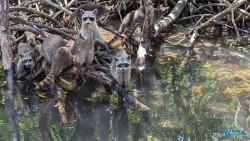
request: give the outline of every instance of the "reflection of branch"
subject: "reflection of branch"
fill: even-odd
[[[48,103],[43,107],[43,112],[42,110],[41,116],[39,122],[39,128],[42,139],[42,140],[47,141],[53,141],[53,139],[51,133],[48,128],[48,120],[49,114],[52,108],[53,108],[54,100],[50,100],[52,101],[48,101],[50,102]]]

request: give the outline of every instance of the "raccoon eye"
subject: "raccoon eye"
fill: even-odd
[[[81,19],[84,21],[88,21],[86,20],[89,18],[85,17]]]
[[[125,67],[129,67],[129,64],[127,63],[124,64]]]
[[[90,17],[89,16],[90,21],[94,21],[95,19],[96,18]]]
[[[117,66],[118,68],[122,68],[123,65],[122,64],[118,64]]]
[[[26,63],[28,63],[28,60],[23,60],[22,62],[25,64]]]

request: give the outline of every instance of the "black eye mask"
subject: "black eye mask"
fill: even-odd
[[[96,19],[92,17],[85,17],[81,19],[84,21],[87,21],[88,18],[90,21],[94,21]]]
[[[122,64],[118,64],[117,66],[118,68],[122,68],[124,65],[125,68],[129,67],[129,64],[128,63],[124,63]]]
[[[24,64],[32,62],[32,60],[31,59],[27,59],[22,61]]]

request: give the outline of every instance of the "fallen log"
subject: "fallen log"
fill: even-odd
[[[179,16],[182,12],[183,10],[186,6],[188,2],[187,0],[179,0],[174,8],[170,13],[154,26],[154,30],[155,29],[157,34],[159,34],[161,32],[166,30],[169,26],[170,25],[175,21],[176,21]]]
[[[81,71],[82,75],[92,78],[98,81],[104,85],[105,86],[109,87],[113,90],[117,92],[119,94],[123,96],[129,103],[133,105],[137,105],[141,107],[142,109],[146,111],[150,110],[151,109],[144,104],[140,102],[134,97],[132,96],[130,91],[129,91],[123,87],[117,82],[115,80],[105,73],[101,71],[98,71],[92,70],[90,71]]]

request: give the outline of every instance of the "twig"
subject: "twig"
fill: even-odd
[[[235,28],[226,24],[219,23],[218,21],[212,21],[215,23],[223,26],[227,26],[226,27],[234,29]],[[246,31],[248,30],[242,30],[244,29],[237,28],[238,30],[244,33],[249,34],[250,34],[250,32]]]
[[[46,28],[50,30],[50,32],[51,30],[53,34],[54,32],[58,33],[59,35],[63,35],[73,40],[75,40],[75,37],[74,37],[63,31],[58,28],[56,28],[46,25],[38,23],[32,23],[35,25],[41,28]]]
[[[234,15],[234,9],[232,9],[231,12],[231,19],[236,33],[237,39],[241,38],[240,37],[239,31],[235,22]]]
[[[24,24],[28,25],[34,28],[38,31],[39,31],[41,35],[45,36],[43,32],[43,31],[38,28],[34,27],[36,26],[42,28],[46,28],[61,35],[63,35],[71,39],[75,40],[75,37],[74,37],[63,31],[58,28],[55,28],[44,24],[32,22],[30,22],[19,17],[14,16],[10,16],[10,20],[16,23],[20,23],[20,22]]]
[[[27,1],[22,3],[21,6],[25,6],[26,7],[34,3],[41,2],[43,0],[34,0],[32,1]]]
[[[196,23],[194,26],[196,27],[199,23],[200,25],[200,23],[204,18],[206,16],[202,16]]]
[[[38,33],[39,31],[42,36],[45,36],[41,30],[33,25],[32,23],[26,20],[16,16],[9,16],[10,21],[11,21],[15,23],[20,24],[20,23],[25,24],[31,27],[37,31]]]
[[[192,18],[199,17],[207,17],[214,16],[214,14],[200,14],[198,15],[194,15],[181,18],[176,21],[179,22],[184,20],[188,20]]]
[[[42,17],[50,20],[60,26],[60,22],[55,19],[52,17],[42,12],[40,12],[38,11],[33,9],[29,9],[25,7],[10,7],[9,10],[10,12],[17,11],[19,12],[20,11],[28,12],[42,16]]]
[[[43,0],[43,2],[45,2],[50,5],[58,9],[63,11],[67,14],[72,16],[74,14],[72,12],[67,9],[56,4],[48,0]]]
[[[231,6],[232,6],[232,5],[220,3],[213,3],[205,5],[204,5],[200,7],[195,10],[194,9],[194,13],[195,13],[203,8],[211,6],[220,6],[227,7],[227,8]],[[245,10],[238,8],[236,10],[249,17],[250,17],[250,13],[249,13]]]
[[[41,35],[41,32],[38,31],[34,28],[27,25],[23,25],[25,26],[12,26],[10,27],[10,31],[29,31],[34,33],[38,35]],[[42,35],[42,36],[46,37],[43,35]]]
[[[235,20],[235,22],[238,22],[241,18],[243,14],[241,13]],[[250,5],[248,5],[248,7],[244,10],[248,11],[250,9]]]
[[[67,9],[71,7],[76,1],[77,0],[72,0],[66,7],[65,5],[65,9]],[[54,14],[53,18],[55,18],[56,19],[60,14],[64,12],[65,11],[61,10],[55,13]]]
[[[204,8],[214,6],[218,6],[227,7],[231,6],[229,4],[219,3],[211,3],[209,4],[203,5],[194,10],[193,14],[194,13],[198,13],[196,12],[199,11]]]
[[[248,0],[239,0],[233,4],[232,5],[221,12],[207,20],[206,22],[202,23],[198,26],[194,28],[192,37],[197,38],[198,32],[199,31],[204,28],[208,26],[212,21],[217,21],[230,12],[231,12],[231,9],[235,9],[239,7],[247,1]],[[191,38],[189,46],[192,50],[193,46],[193,44],[195,40],[194,38],[194,40]],[[190,55],[190,53],[188,50],[187,55]]]

